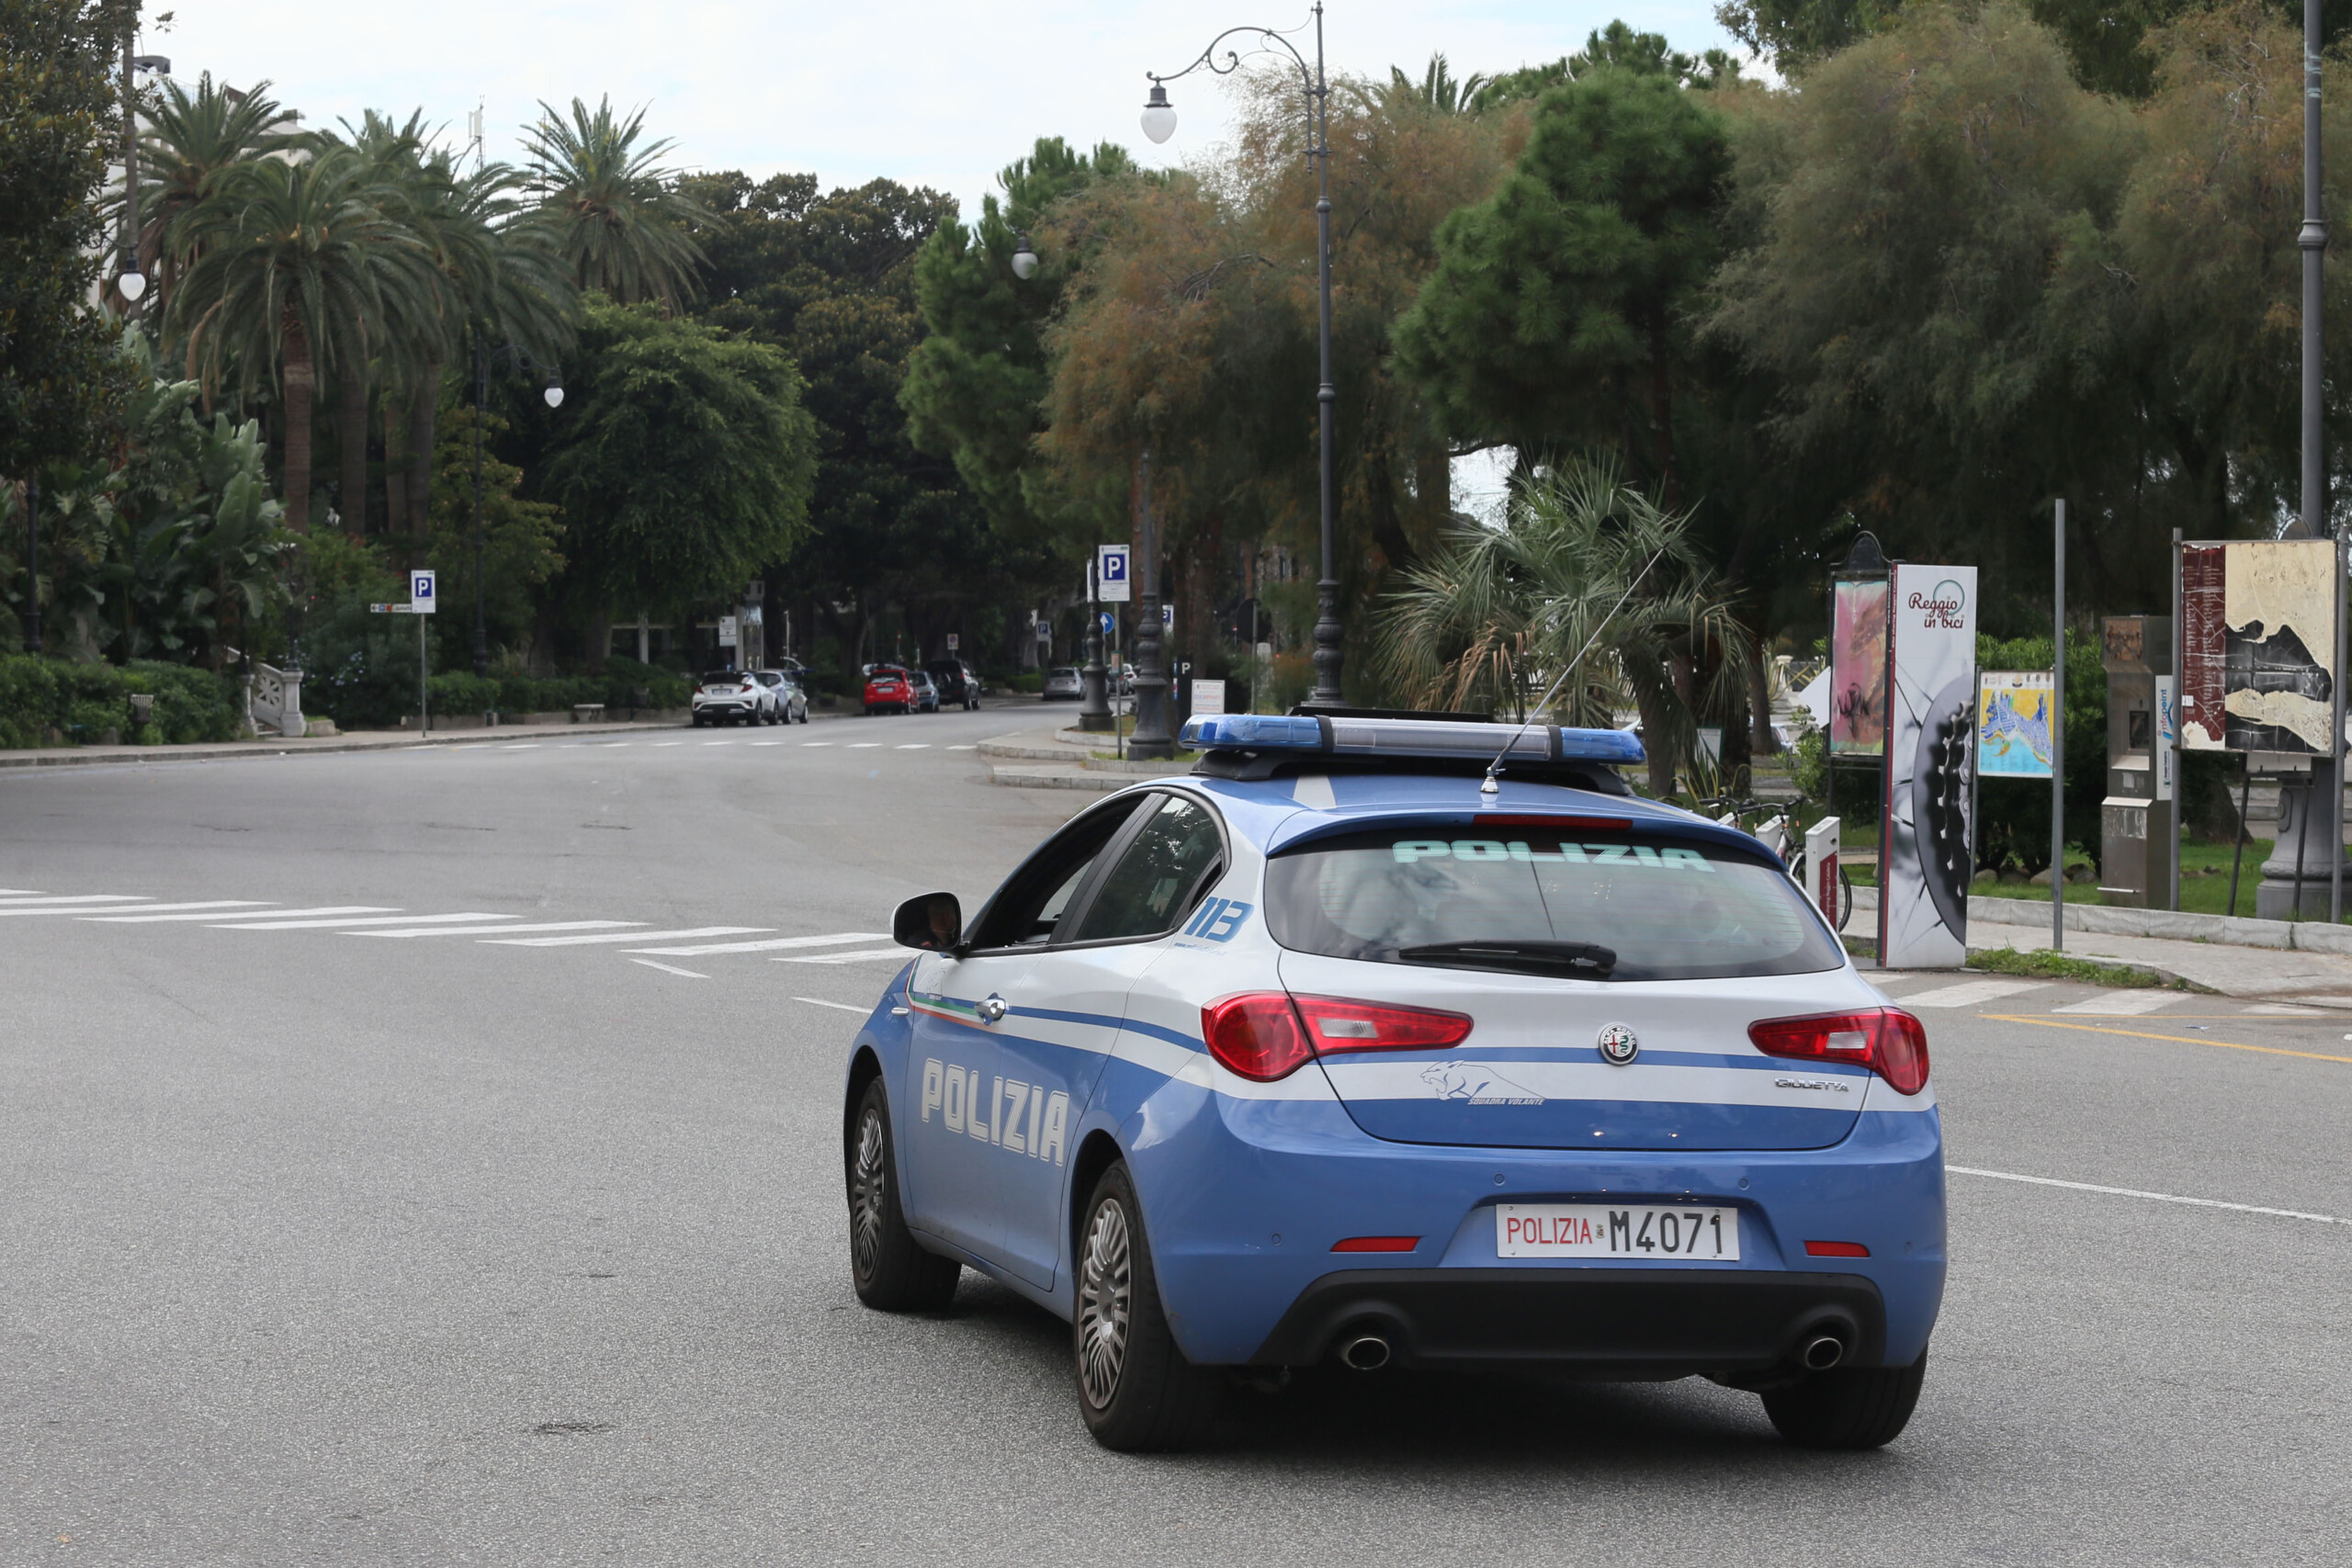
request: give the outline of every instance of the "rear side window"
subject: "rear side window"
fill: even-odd
[[[1837,969],[1845,958],[1788,875],[1765,862],[1677,839],[1611,830],[1510,829],[1487,838],[1457,826],[1408,826],[1312,841],[1272,859],[1267,870],[1266,917],[1275,941],[1295,951],[1363,960],[1625,980],[1670,980],[1783,975]]]
[[[1207,875],[1223,859],[1223,839],[1209,811],[1196,803],[1175,795],[1165,797],[1110,869],[1082,918],[1073,940],[1085,942],[1154,937],[1173,929]]]

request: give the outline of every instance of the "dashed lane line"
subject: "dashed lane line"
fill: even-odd
[[[1946,1165],[1947,1173],[2096,1193],[2339,1225],[2352,1224],[2352,1219],[2183,1195],[2172,1194]]]
[[[2155,1011],[2186,999],[2182,994],[2151,990],[2143,990],[2100,997],[2052,1009],[2054,1013],[2116,1016],[2137,1016]]]
[[[1980,1016],[1989,1021],[2017,1022],[2039,1026],[2250,1052],[2352,1065],[2352,1055],[2339,1055],[2243,1043],[2234,1043],[2187,1035],[2160,1033],[2062,1021],[2053,1018],[2027,1015],[1998,1015],[1987,1013]]]
[[[883,743],[876,742],[858,742],[849,744],[847,749],[879,749]]]
[[[1945,987],[1901,998],[1903,1007],[1956,1008],[1975,1006],[2005,997],[2046,987],[2046,982],[1997,980],[1981,980]]]
[[[514,925],[437,926],[430,927],[409,925],[401,929],[350,931],[342,933],[357,936],[404,939],[441,936],[563,932],[644,926],[645,922],[601,919]]]
[[[977,750],[977,745],[964,744],[966,745],[951,745],[945,749],[952,751],[969,751]]]
[[[792,999],[811,1005],[864,1014],[873,1010],[867,1008],[820,998],[796,996]]]
[[[709,927],[661,931],[636,931],[546,937],[487,939],[491,944],[549,947],[638,941],[674,941],[704,937],[752,934],[773,930],[769,928]]]
[[[750,942],[676,947],[651,947],[628,951],[654,953],[665,956],[701,956],[713,954],[749,953],[839,945],[846,943],[886,940],[888,933],[873,932],[847,932],[816,936],[781,938]]]
[[[151,896],[96,895],[73,896],[51,896],[41,895],[12,898],[0,902],[0,909],[43,908],[71,906],[82,907],[127,904],[143,904],[151,901]]]
[[[270,919],[216,925],[210,929],[232,930],[276,931],[363,927],[384,925],[411,925],[495,920],[502,918],[494,914],[481,912],[465,912],[438,915],[418,916],[394,912],[388,914],[315,919]]]
[[[349,906],[296,909],[256,908],[241,914],[217,908],[198,913],[85,915],[81,919],[95,923],[138,923],[205,922],[253,919],[283,919],[355,915],[397,914],[397,907],[363,907]]]
[[[670,975],[695,979],[708,979],[708,976],[696,972],[643,958],[632,958],[630,962],[644,965]]]
[[[833,746],[834,742],[817,740],[800,742],[804,748],[828,748]]]
[[[220,910],[266,907],[267,901],[245,900],[211,900],[197,902],[164,903],[145,903],[139,906],[142,914],[199,909]],[[86,905],[51,908],[0,910],[0,918],[14,918],[39,915],[67,915],[89,918]]]
[[[517,743],[501,746],[499,749],[511,751],[527,750],[540,749],[541,743]]]
[[[893,946],[842,953],[829,953],[810,955],[779,955],[771,957],[771,962],[819,964],[841,964],[888,958],[904,960],[909,950]]]
[[[930,743],[902,743],[896,746],[896,750],[918,750],[930,749]]]

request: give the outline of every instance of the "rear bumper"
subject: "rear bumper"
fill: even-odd
[[[1304,1291],[1250,1359],[1254,1365],[1306,1365],[1321,1360],[1346,1339],[1370,1333],[1387,1340],[1393,1359],[1407,1366],[1436,1367],[1539,1362],[1596,1377],[1631,1379],[1770,1372],[1793,1367],[1803,1344],[1822,1333],[1839,1337],[1855,1364],[1883,1365],[1886,1349],[1885,1308],[1877,1284],[1859,1275],[1804,1271],[1694,1271],[1629,1269],[1359,1269],[1327,1274]]]

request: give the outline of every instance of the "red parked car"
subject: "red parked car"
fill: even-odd
[[[864,712],[869,716],[882,712],[910,713],[917,698],[906,670],[893,665],[876,665],[868,671],[863,695]]]

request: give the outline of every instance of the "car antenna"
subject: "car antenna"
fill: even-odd
[[[1582,660],[1591,649],[1609,622],[1630,598],[1666,550],[1662,545],[1649,558],[1616,603],[1597,626],[1584,648],[1564,667],[1548,690],[1490,761],[1479,787],[1482,795],[1491,797],[1499,794],[1498,770],[1504,758],[1534,721],[1534,716],[1544,710],[1570,673],[1579,667]]]

